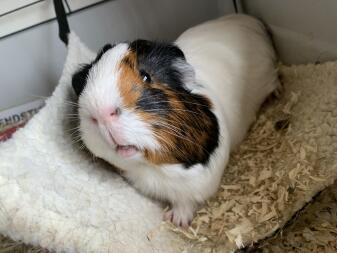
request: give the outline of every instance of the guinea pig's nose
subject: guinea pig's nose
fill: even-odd
[[[121,109],[118,107],[109,107],[111,108],[107,108],[103,110],[101,110],[101,116],[103,120],[108,122],[109,121],[116,119],[121,113]]]

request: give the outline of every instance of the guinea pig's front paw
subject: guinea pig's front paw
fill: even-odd
[[[172,209],[171,209],[164,213],[163,219],[166,221],[171,221],[174,225],[187,229],[190,225],[193,218],[194,210],[193,206],[192,208],[187,206],[181,206],[177,205],[179,206],[173,206]]]

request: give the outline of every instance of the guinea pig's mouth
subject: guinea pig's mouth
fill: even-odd
[[[114,137],[110,131],[108,131],[110,139],[108,142],[110,142],[110,144],[115,146],[115,152],[122,157],[127,158],[131,157],[137,153],[138,153],[139,149],[134,145],[129,144],[125,144],[123,145],[117,142],[115,137]]]
[[[139,150],[136,146],[132,145],[118,145],[117,143],[116,149],[116,153],[121,156],[127,158],[132,156],[136,154]]]

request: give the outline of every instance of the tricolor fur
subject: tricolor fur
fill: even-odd
[[[279,84],[275,67],[275,55],[264,27],[259,21],[245,15],[235,15],[207,22],[185,32],[174,44],[153,42],[144,40],[105,46],[92,63],[82,66],[73,77],[73,87],[79,98],[80,129],[82,140],[93,154],[120,168],[133,185],[146,194],[156,198],[169,201],[173,209],[166,214],[166,218],[170,219],[176,224],[186,226],[192,217],[197,204],[210,197],[217,189],[230,152],[244,137],[262,102]]]
[[[84,66],[73,76],[73,84],[75,91],[79,96],[83,90],[84,96],[102,96],[102,100],[108,101],[106,105],[95,102],[81,106],[82,115],[87,114],[87,117],[97,119],[100,110],[111,107],[119,108],[121,124],[127,124],[129,114],[134,114],[132,119],[140,121],[136,126],[142,125],[146,130],[150,144],[135,142],[131,140],[132,136],[125,136],[126,144],[136,146],[148,162],[156,165],[181,163],[187,168],[198,163],[206,164],[210,156],[218,144],[219,129],[217,119],[211,110],[213,106],[207,97],[192,93],[189,87],[195,84],[193,68],[186,61],[183,53],[177,46],[169,44],[152,42],[143,40],[138,40],[128,44],[120,44],[115,47],[108,45],[103,47],[95,60],[90,64]],[[110,65],[110,72],[101,71],[101,68],[108,68]],[[121,135],[127,135],[123,129],[119,129]],[[102,82],[102,87],[98,89],[98,82]],[[104,87],[105,82],[111,85]],[[125,119],[121,114],[126,114]]]

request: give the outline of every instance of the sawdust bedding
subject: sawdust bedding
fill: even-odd
[[[286,252],[293,253],[308,252],[330,253],[337,252],[337,181],[334,184],[323,191],[303,210],[296,214],[295,219],[289,222],[289,225],[267,240],[265,240],[251,248],[246,249],[244,253],[266,253],[270,252],[281,253]]]
[[[280,66],[280,75],[285,88],[281,98],[266,102],[261,111],[246,140],[232,155],[223,177],[221,186],[216,196],[207,202],[205,206],[199,210],[189,231],[182,231],[168,224],[164,225],[189,241],[203,252],[230,252],[246,246],[245,252],[337,252],[337,183],[324,190],[314,202],[297,215],[295,220],[283,230],[283,227],[299,209],[309,202],[316,193],[333,183],[337,175],[335,155],[337,150],[337,89],[337,61],[316,65]],[[0,242],[0,252],[45,253],[43,249],[30,247],[1,237]],[[254,245],[254,243],[266,238],[270,238]]]

